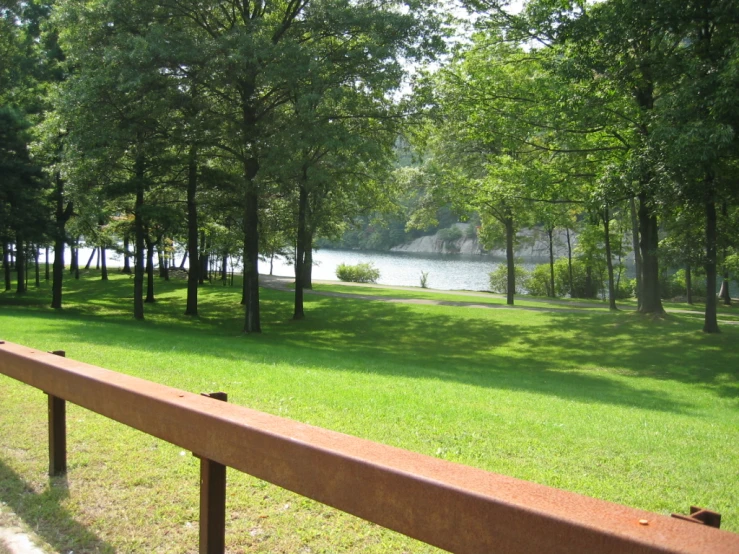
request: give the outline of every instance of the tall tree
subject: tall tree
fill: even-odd
[[[666,165],[671,171],[672,196],[680,201],[703,206],[705,221],[706,310],[703,330],[707,333],[719,333],[716,302],[719,253],[719,220],[722,207],[737,200],[737,161],[739,157],[739,109],[735,92],[739,84],[736,68],[739,57],[739,7],[735,2],[720,0],[693,0],[683,4],[674,17],[674,25],[682,39],[675,67],[675,82],[663,101],[664,115],[653,142],[655,149],[665,156]]]
[[[633,194],[638,200],[637,214],[640,242],[640,274],[639,312],[658,314],[664,313],[659,294],[658,231],[659,186],[662,179],[649,144],[660,97],[669,86],[673,76],[673,62],[680,43],[669,25],[680,4],[670,0],[644,3],[638,0],[613,0],[590,4],[574,1],[534,0],[528,3],[522,17],[506,16],[495,2],[494,9],[497,21],[503,19],[513,35],[530,40],[545,48],[561,49],[552,68],[570,81],[583,87],[583,91],[599,108],[601,126],[610,126],[625,148],[622,170],[630,175],[624,195]]]
[[[514,242],[517,228],[530,220],[534,204],[576,204],[584,202],[586,185],[595,181],[593,167],[603,155],[624,148],[600,126],[594,126],[589,119],[591,109],[567,95],[574,91],[566,82],[548,69],[548,52],[530,52],[521,45],[516,45],[497,32],[477,33],[467,48],[461,49],[451,64],[441,70],[432,82],[438,105],[428,143],[434,152],[433,164],[446,178],[432,180],[444,201],[463,206],[462,211],[478,210],[484,221],[497,220],[504,230],[507,256],[508,303],[512,303],[515,290]]]
[[[277,170],[276,179],[280,180],[287,191],[297,197],[295,232],[295,320],[304,318],[303,290],[310,281],[311,255],[315,233],[356,214],[360,204],[369,205],[383,196],[384,188],[390,184],[389,171],[392,166],[393,145],[404,117],[403,108],[386,97],[386,92],[398,88],[402,72],[396,59],[385,60],[379,53],[388,46],[378,40],[330,44],[331,48],[319,57],[317,51],[306,52],[305,73],[296,73],[284,130],[276,137],[284,145],[275,151],[289,153],[289,157],[281,156],[281,164],[269,164]],[[352,55],[358,47],[366,52],[363,56]]]
[[[224,133],[220,147],[225,155],[231,156],[241,167],[241,197],[244,237],[245,333],[260,332],[258,263],[259,255],[259,218],[261,201],[266,197],[269,180],[258,178],[275,132],[280,109],[289,102],[294,73],[301,73],[302,54],[328,42],[339,48],[344,42],[377,41],[384,45],[380,59],[394,59],[404,50],[411,58],[425,43],[419,36],[421,28],[417,17],[426,4],[408,4],[402,10],[393,2],[352,3],[345,0],[279,1],[267,3],[244,4],[233,0],[213,0],[196,4],[178,0],[167,0],[161,5],[176,17],[185,19],[191,27],[188,33],[194,49],[204,53],[197,77],[199,86],[220,100],[212,113],[221,123]],[[365,52],[358,47],[352,55],[367,57]]]
[[[115,2],[97,4],[93,10],[83,2],[64,4],[57,14],[58,25],[65,30],[61,36],[69,55],[68,63],[76,68],[76,72],[65,82],[59,102],[59,109],[68,127],[67,167],[70,178],[81,189],[98,184],[106,185],[101,191],[107,198],[127,199],[133,218],[135,266],[134,271],[134,318],[144,319],[145,243],[148,211],[147,194],[166,179],[172,161],[167,142],[171,127],[171,90],[167,86],[167,76],[162,71],[155,52],[148,48],[146,32],[154,32],[150,27],[152,13],[137,3],[122,5]]]

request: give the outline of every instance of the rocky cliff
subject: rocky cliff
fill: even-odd
[[[474,254],[478,255],[486,252],[480,246],[476,238],[462,238],[455,241],[444,241],[435,234],[418,238],[411,242],[391,248],[391,251],[400,252],[427,253],[451,254],[451,253]]]
[[[505,249],[486,250],[480,245],[476,237],[468,237],[468,230],[469,224],[463,223],[454,224],[461,232],[462,238],[454,240],[444,240],[444,229],[432,235],[424,236],[407,243],[391,248],[391,251],[400,252],[441,254],[461,254],[480,255],[487,254],[497,257],[505,257]],[[515,249],[517,257],[523,257],[535,259],[548,258],[548,237],[544,231],[535,228],[521,230],[518,234],[518,244]],[[565,231],[556,231],[554,237],[555,257],[562,257],[567,255],[567,241]],[[576,242],[576,237],[571,234],[571,245],[574,249]]]

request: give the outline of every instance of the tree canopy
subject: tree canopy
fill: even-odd
[[[520,228],[540,228],[549,238],[548,294],[594,295],[600,288],[616,309],[623,258],[632,249],[636,266],[639,312],[660,316],[667,268],[685,270],[689,300],[692,277],[705,276],[705,332],[717,332],[716,301],[719,281],[727,302],[729,280],[735,279],[739,102],[739,7],[730,0],[605,0],[601,2],[530,0],[516,13],[500,0],[466,0],[467,26],[431,1],[274,0],[269,2],[205,1],[36,0],[3,3],[0,16],[0,222],[6,290],[11,287],[11,266],[18,271],[18,292],[24,292],[24,266],[41,245],[55,245],[53,306],[60,309],[65,244],[75,252],[79,244],[119,251],[126,262],[133,256],[133,315],[144,319],[146,302],[155,302],[154,265],[166,279],[175,250],[189,259],[187,315],[198,316],[197,289],[218,258],[224,280],[229,259],[240,259],[244,274],[244,332],[260,332],[259,257],[288,251],[295,261],[296,290],[294,318],[305,317],[301,291],[311,286],[312,252],[317,240],[338,237],[357,222],[389,221],[384,238],[363,241],[364,246],[403,240],[408,230],[438,224],[440,214],[476,219],[476,235],[484,246],[505,242],[507,261],[506,288],[509,304],[517,293],[515,260]],[[554,233],[559,228],[567,235],[567,288],[555,286]]]

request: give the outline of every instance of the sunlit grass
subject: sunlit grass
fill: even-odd
[[[626,311],[539,312],[402,304],[310,295],[306,297],[307,320],[292,322],[292,294],[263,289],[263,336],[244,336],[239,289],[212,284],[201,288],[201,318],[184,318],[184,282],[158,283],[157,304],[147,306],[146,322],[132,320],[131,279],[117,275],[106,284],[91,276],[68,282],[61,314],[48,309],[48,290],[32,291],[20,300],[12,293],[0,293],[0,338],[45,350],[64,349],[70,357],[195,392],[223,390],[238,404],[435,456],[633,506],[664,513],[686,512],[692,503],[722,512],[724,528],[739,531],[739,364],[737,327],[724,325],[722,335],[704,335],[692,314],[675,314],[655,321]],[[73,406],[69,413],[70,469],[66,483],[46,478],[44,394],[0,376],[0,497],[57,550],[84,552],[196,552],[197,543],[197,462],[190,454]],[[418,552],[430,548],[234,472],[229,472],[229,551]]]
[[[354,283],[330,283],[322,282],[313,286],[316,292],[349,295],[364,295],[388,298],[429,300],[441,303],[450,302],[454,303],[506,305],[505,295],[484,292],[427,290],[422,288],[361,285]],[[592,311],[609,311],[608,301],[601,299],[559,298],[539,297],[527,295],[516,295],[514,301],[516,307],[537,308],[545,308],[551,310],[568,310],[572,309]],[[703,315],[705,306],[699,303],[691,305],[677,302],[663,301],[664,308],[669,311],[691,312],[697,315]],[[722,304],[717,305],[719,318],[726,321],[739,321],[739,313],[736,303],[729,306]],[[627,310],[637,310],[637,299],[624,299],[617,302],[617,308]]]

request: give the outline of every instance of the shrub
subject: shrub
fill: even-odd
[[[438,239],[446,243],[455,242],[463,237],[463,232],[458,226],[454,226],[449,228],[438,230],[437,235]]]
[[[507,294],[508,290],[507,277],[508,276],[507,263],[502,263],[494,271],[489,274],[491,290],[496,293]],[[519,293],[523,292],[527,285],[529,273],[523,267],[516,263],[514,267],[515,273],[515,285],[516,289]]]
[[[339,279],[346,282],[370,283],[374,283],[380,278],[380,271],[370,263],[361,263],[353,266],[344,264],[337,266],[336,274]]]
[[[623,277],[618,282],[618,286],[615,292],[616,296],[616,299],[622,300],[631,298],[635,296],[636,284],[636,279],[630,279]]]
[[[594,296],[593,291],[588,291],[587,269],[586,265],[583,261],[576,259],[572,259],[573,286],[570,291],[568,261],[566,258],[561,258],[555,261],[555,281],[556,295],[561,297],[568,296],[572,298],[586,298]],[[597,272],[593,271],[591,274],[591,279],[596,293],[604,288],[604,283],[598,283],[599,278]]]
[[[421,288],[425,288],[424,289],[428,287],[428,277],[429,273],[427,272],[421,271],[420,284]]]
[[[527,285],[528,293],[534,296],[553,296],[553,291],[551,291],[551,287],[550,268],[549,264],[541,264],[536,266],[530,275]]]
[[[675,279],[675,275],[664,272],[660,274],[659,283],[661,299],[670,299],[685,293],[685,289],[681,287],[679,282]]]
[[[701,269],[697,268],[691,272],[691,291],[694,296],[699,297],[707,297],[706,279],[705,272],[700,270]],[[681,270],[676,273],[680,278],[683,286],[683,290],[686,291],[685,270]],[[686,295],[686,292],[682,293]]]
[[[687,296],[686,271],[682,269],[671,275],[664,273],[660,276],[660,295],[662,299],[681,298]],[[706,297],[706,291],[705,275],[698,271],[693,271],[691,275],[691,284],[692,294],[697,297]]]

